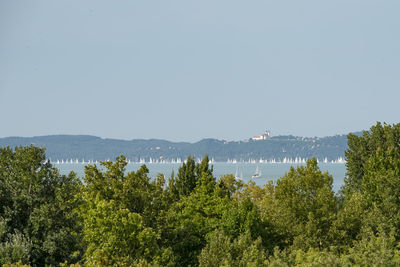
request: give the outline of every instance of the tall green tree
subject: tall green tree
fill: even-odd
[[[187,164],[183,165],[178,172],[178,181],[186,181],[181,178],[186,176],[181,175],[190,173],[191,177],[189,181],[195,181],[194,188],[192,183],[182,183],[179,185],[185,185],[184,188],[190,188],[185,194],[181,194],[179,200],[176,201],[167,212],[165,218],[165,227],[162,232],[163,246],[166,248],[170,248],[175,256],[174,260],[177,266],[194,266],[198,264],[198,256],[206,242],[205,238],[206,234],[216,229],[221,220],[223,210],[229,207],[231,200],[225,195],[221,195],[216,186],[216,181],[212,174],[212,168],[208,167],[209,161],[207,155],[200,163],[192,165],[195,162],[188,158]],[[188,166],[192,166],[188,173]],[[180,191],[181,193],[186,191]]]
[[[213,173],[213,167],[209,165],[209,159],[208,155],[205,155],[204,159],[199,163],[196,164],[194,158],[190,156],[187,159],[178,170],[178,173],[176,178],[172,176],[169,182],[169,190],[173,195],[177,200],[178,198],[190,195],[198,184],[198,180],[202,177],[212,177]]]
[[[373,125],[369,131],[364,131],[362,135],[358,136],[353,134],[348,134],[348,148],[345,153],[346,157],[347,175],[345,182],[345,191],[347,196],[351,195],[354,192],[362,192],[361,185],[369,159],[374,156],[379,149],[385,151],[392,150],[397,152],[395,153],[400,153],[400,124],[390,125],[385,123],[382,125],[379,121],[374,127]]]
[[[152,216],[152,206],[155,188],[147,176],[148,170],[144,164],[138,171],[125,174],[126,158],[122,156],[117,158],[115,162],[101,162],[106,171],[99,170],[95,164],[85,167],[85,185],[81,194],[83,202],[80,208],[80,214],[84,222],[83,236],[87,247],[84,257],[88,264],[97,265],[114,265],[127,266],[135,264],[142,260],[151,261],[159,251],[157,243],[158,234],[150,227],[145,224],[152,221],[144,216]]]
[[[178,172],[175,187],[176,185],[176,190],[178,194],[178,197],[181,197],[189,195],[194,189],[196,186],[197,180],[197,176],[195,171],[196,165],[195,167],[195,162],[193,158],[189,156],[187,159],[178,170]]]
[[[368,131],[364,131],[362,136],[357,136],[350,134],[348,138],[348,144],[349,148],[346,152],[347,168],[347,176],[345,180],[345,185],[343,189],[345,200],[343,209],[339,212],[336,224],[342,233],[344,239],[343,233],[350,232],[351,239],[355,238],[359,239],[363,228],[371,229],[375,232],[385,231],[381,234],[388,234],[394,229],[399,229],[400,225],[400,214],[399,203],[400,194],[397,187],[400,183],[400,124],[392,125],[378,123]],[[396,239],[400,241],[400,231],[396,230],[395,235]],[[352,215],[344,216],[349,210],[354,210]],[[350,223],[349,218],[353,218]],[[353,214],[357,210],[357,214]]]
[[[260,205],[262,214],[264,219],[272,224],[282,238],[282,245],[292,245],[297,248],[307,249],[311,247],[316,248],[323,248],[329,246],[330,242],[329,233],[332,222],[335,217],[337,204],[332,187],[333,177],[326,172],[322,173],[318,167],[316,159],[307,160],[307,165],[298,167],[296,169],[292,167],[288,173],[277,181],[275,186],[270,184],[267,188],[267,192]]]
[[[79,206],[79,198],[76,197],[80,189],[81,184],[73,172],[67,176],[59,174],[58,170],[52,166],[46,158],[44,149],[33,146],[28,147],[0,148],[0,222],[2,230],[0,234],[0,250],[6,253],[5,251],[20,251],[20,257],[15,257],[18,253],[8,259],[11,261],[19,260],[36,266],[55,265],[61,262],[75,262],[79,259],[80,251],[82,251],[80,235],[82,223],[74,211]]]

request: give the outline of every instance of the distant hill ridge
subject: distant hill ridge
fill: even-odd
[[[266,140],[245,142],[241,141],[228,141],[213,139],[203,139],[195,143],[183,142],[174,142],[157,139],[145,139],[124,140],[103,138],[87,135],[51,135],[47,136],[27,137],[10,137],[0,138],[0,147],[26,146],[31,144],[46,147],[46,154],[52,161],[72,159],[98,161],[112,159],[120,155],[125,155],[129,160],[137,162],[142,161],[169,161],[183,160],[190,155],[200,159],[206,154],[215,161],[247,161],[251,160],[280,161],[299,158],[304,159],[315,157],[320,160],[333,161],[344,157],[344,152],[347,148],[347,135],[339,135],[324,137],[298,137],[290,135],[286,136],[273,136]]]

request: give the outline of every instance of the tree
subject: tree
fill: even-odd
[[[176,200],[182,197],[187,196],[191,194],[198,184],[198,180],[202,177],[213,177],[213,167],[209,165],[209,159],[207,154],[204,158],[200,163],[196,164],[193,158],[189,156],[187,159],[178,170],[178,173],[176,179],[172,174],[169,184],[169,190],[172,195]]]
[[[367,209],[367,214],[362,224],[370,226],[375,231],[384,231],[385,234],[389,234],[392,229],[396,229],[395,234],[396,239],[400,241],[400,194],[399,190],[400,178],[400,157],[399,152],[393,149],[386,151],[378,149],[375,156],[371,157],[368,161],[365,167],[364,174],[361,184],[361,188]]]
[[[360,235],[362,236],[361,240],[355,242],[354,246],[350,248],[348,252],[341,257],[343,265],[352,266],[400,266],[400,253],[398,249],[398,241],[397,243],[393,232],[386,234],[382,232],[378,233],[374,233],[371,229],[367,229]]]
[[[84,257],[87,262],[94,265],[117,265],[128,266],[142,260],[151,261],[159,252],[157,241],[158,235],[151,227],[146,227],[145,222],[151,224],[153,212],[152,206],[156,189],[155,184],[151,184],[147,176],[148,170],[144,164],[137,172],[131,172],[125,175],[125,167],[127,163],[125,157],[121,156],[117,158],[115,162],[104,162],[100,163],[106,168],[104,172],[98,169],[96,165],[90,165],[85,168],[85,185],[81,194],[83,202],[80,208],[80,213],[84,222],[83,236],[87,247]],[[160,181],[159,187],[164,182]]]
[[[240,266],[238,267],[252,266],[256,267],[261,266],[266,266],[266,255],[263,248],[262,243],[260,238],[253,240],[250,233],[246,232],[235,238],[233,240],[222,231],[216,230],[207,235],[207,245],[204,247],[199,256],[199,266]]]
[[[196,185],[188,195],[181,195],[179,200],[172,205],[165,215],[166,215],[164,224],[169,226],[163,229],[162,238],[164,240],[163,247],[169,247],[175,256],[174,260],[178,266],[193,266],[198,264],[198,256],[206,242],[205,238],[206,234],[216,229],[221,221],[222,214],[224,210],[230,207],[230,199],[225,195],[221,195],[216,188],[216,183],[215,179],[212,175],[211,169],[207,167],[209,158],[205,158],[199,165],[195,165],[196,173],[195,177]]]
[[[258,207],[248,198],[241,201],[235,201],[235,200],[231,202],[229,208],[223,210],[222,216],[219,228],[224,230],[225,234],[232,238],[237,238],[241,235],[247,232],[254,241],[259,237],[264,246],[270,249],[273,249],[274,245],[273,235],[272,235],[270,227],[266,222],[262,221]]]
[[[8,263],[18,260],[35,265],[55,265],[61,262],[77,262],[80,254],[75,252],[82,251],[80,235],[81,227],[80,218],[73,212],[79,204],[79,200],[76,196],[80,189],[81,183],[74,173],[67,176],[59,174],[57,169],[53,167],[46,158],[44,149],[33,146],[27,147],[16,147],[13,151],[10,147],[0,148],[0,218],[2,226],[0,250],[11,256]],[[10,253],[4,251],[15,251]]]
[[[359,239],[359,234],[364,224],[364,217],[371,215],[366,212],[368,208],[368,205],[362,194],[355,192],[348,200],[339,208],[335,219],[332,224],[332,227],[330,232],[332,244],[336,246],[339,252],[343,252],[353,245],[354,241]]]
[[[187,159],[186,163],[183,163],[181,167],[178,170],[178,172],[176,182],[176,186],[178,194],[178,197],[188,196],[194,189],[196,187],[197,179],[198,178],[196,174],[195,168],[196,168],[194,159],[193,158],[189,156]]]
[[[243,182],[235,179],[234,175],[230,174],[229,174],[222,176],[217,182],[218,187],[223,191],[230,197],[231,197],[243,188]]]
[[[131,266],[137,261],[141,259],[151,260],[154,253],[158,249],[156,241],[157,235],[151,228],[144,227],[142,223],[142,219],[140,215],[123,208],[114,200],[109,201],[96,199],[92,208],[86,211],[84,218],[85,227],[84,232],[84,237],[87,247],[85,254],[86,264],[93,265],[109,266],[113,265],[124,266]]]
[[[332,190],[332,184],[333,178],[327,172],[323,173],[319,170],[316,159],[307,160],[307,165],[298,167],[296,169],[292,167],[288,173],[277,181],[276,185],[268,185],[266,194],[260,205],[264,220],[271,223],[273,227],[277,230],[282,239],[282,244],[293,245],[297,248],[307,249],[311,247],[318,248],[327,247],[330,243],[329,237],[328,233],[336,213],[336,199]]]
[[[400,153],[400,123],[392,126],[385,123],[383,125],[378,122],[375,126],[371,127],[370,131],[364,131],[361,137],[353,134],[348,134],[348,148],[345,153],[346,157],[347,175],[345,182],[345,192],[347,196],[351,195],[354,192],[362,192],[361,184],[365,173],[365,169],[369,159],[375,156],[377,150],[388,151],[389,149]]]
[[[382,231],[387,234],[394,229],[399,229],[400,225],[400,194],[397,187],[400,183],[400,124],[392,125],[382,124],[378,122],[375,126],[371,127],[370,131],[364,131],[362,136],[349,135],[349,148],[346,152],[347,162],[347,174],[343,191],[345,195],[345,208],[355,205],[354,199],[360,200],[358,205],[363,208],[352,221],[356,223],[351,230],[353,237],[361,233],[362,227],[370,227],[374,232]],[[395,234],[396,239],[400,241],[400,231],[397,230]],[[342,222],[342,229],[347,228]]]
[[[237,190],[233,196],[234,199],[240,200],[244,200],[248,198],[257,205],[259,206],[262,201],[267,193],[267,189],[270,184],[268,184],[263,188],[257,186],[253,180],[249,180],[248,183],[244,184],[242,190]]]

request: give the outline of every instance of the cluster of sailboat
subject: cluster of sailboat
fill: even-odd
[[[274,159],[276,158],[270,159],[262,159],[264,158],[256,159],[241,160],[233,159],[228,159],[227,162],[228,163],[234,164],[239,163],[250,163],[254,164],[259,163],[270,163],[275,164],[273,163],[294,164],[304,164],[307,162],[307,158],[295,157],[297,158],[286,158],[286,157],[282,159]],[[328,158],[318,159],[317,157],[317,162],[320,163],[331,163],[335,164],[339,163],[346,163],[345,159],[342,157],[340,157],[334,160],[328,160]]]
[[[65,159],[59,160],[58,159],[55,161],[50,160],[51,163],[54,164],[85,164],[98,164],[98,161],[91,160],[85,161],[83,158],[80,162],[78,159],[71,159],[63,160]]]
[[[127,163],[130,164],[130,163],[137,164],[149,164],[155,163],[176,164],[180,164],[183,162],[181,158],[171,159],[155,159],[151,158],[145,159],[146,158],[141,158],[138,160],[133,160],[127,159]],[[53,161],[50,158],[50,162],[53,164],[97,164],[100,162],[97,160],[89,160],[81,159],[83,160],[75,159],[68,159],[64,160],[64,159]],[[106,159],[105,161],[110,161],[110,159]],[[198,160],[196,161],[201,161],[199,160]]]
[[[305,164],[308,158],[295,157],[297,158],[286,158],[281,159],[262,159],[264,158],[256,159],[241,160],[233,159],[227,159],[226,163],[236,164],[237,163],[250,163],[254,164],[261,163],[268,163],[275,164],[273,163],[294,164]],[[132,160],[128,159],[126,163],[141,164],[163,163],[168,164],[180,164],[187,161],[180,158],[167,159],[151,158],[141,158],[138,160]],[[96,164],[100,161],[96,160],[89,160],[81,159],[83,160],[73,159],[68,159],[64,160],[64,159],[53,161],[50,159],[51,163],[56,164]],[[342,156],[334,160],[327,160],[329,158],[317,159],[318,162],[325,163],[341,164],[346,162]],[[197,158],[195,162],[201,162],[202,158]],[[212,158],[208,163],[215,163],[215,160]],[[104,161],[111,161],[108,159]]]

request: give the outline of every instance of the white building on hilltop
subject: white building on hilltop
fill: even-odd
[[[265,140],[270,137],[270,133],[269,131],[265,131],[265,133],[261,135],[257,136],[253,136],[251,139],[255,141],[264,140]]]

